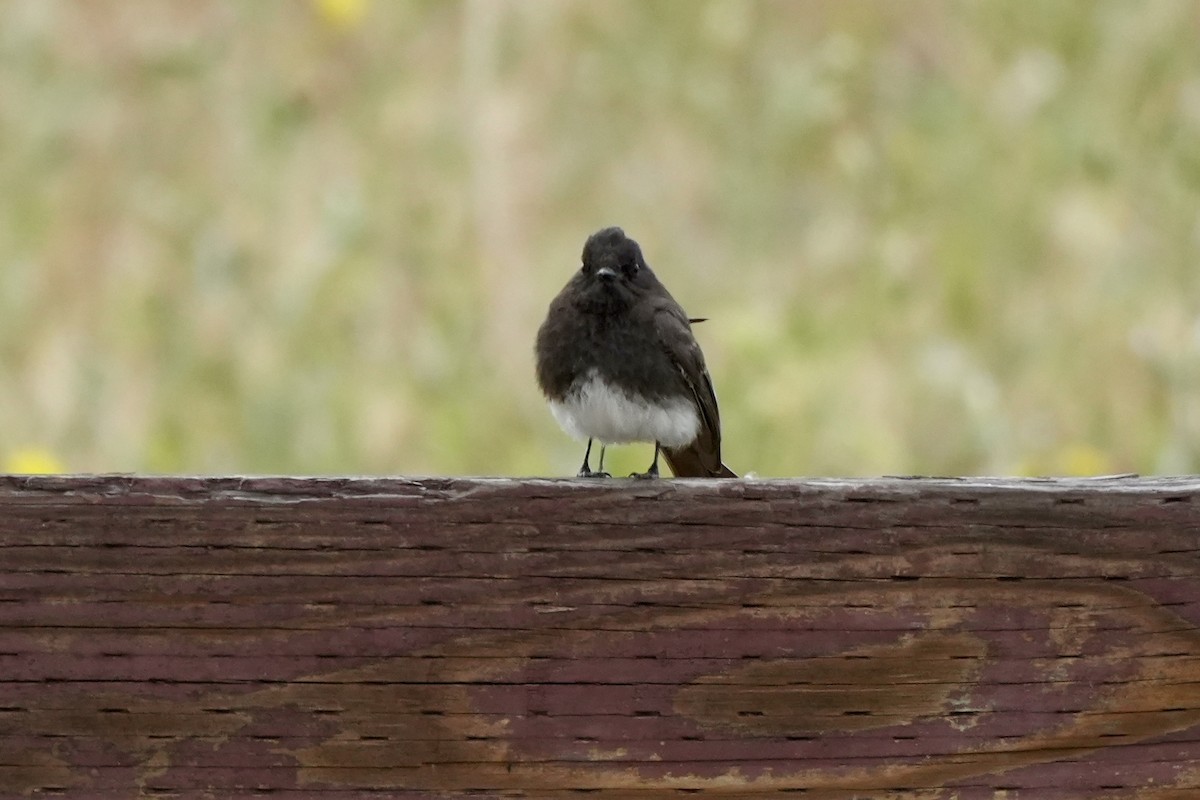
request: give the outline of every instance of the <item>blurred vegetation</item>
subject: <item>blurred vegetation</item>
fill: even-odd
[[[623,225],[685,308],[711,320],[698,328],[722,403],[727,463],[761,475],[1200,472],[1200,5],[1186,0],[811,2],[369,2],[365,0],[0,0],[0,465],[91,471],[571,475],[583,454],[548,415],[532,377],[532,341],[547,304],[576,267],[584,237],[605,224]],[[609,455],[615,469],[644,469],[650,448],[628,446]]]

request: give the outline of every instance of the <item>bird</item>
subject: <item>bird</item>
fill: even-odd
[[[536,378],[556,421],[571,437],[588,441],[579,477],[611,477],[604,470],[604,452],[607,445],[651,441],[656,446],[649,470],[630,477],[658,478],[660,452],[675,477],[736,478],[736,474],[722,463],[719,410],[713,384],[691,326],[702,319],[689,317],[649,267],[637,242],[618,227],[606,227],[586,239],[579,268],[552,302],[535,339]],[[597,471],[589,463],[594,440],[602,444]]]

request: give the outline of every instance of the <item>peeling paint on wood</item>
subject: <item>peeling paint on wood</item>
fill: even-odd
[[[570,481],[467,479],[0,477],[0,796],[363,798],[830,798],[1183,800],[1200,794],[1200,480],[1119,478],[1104,480],[900,479],[869,481]]]

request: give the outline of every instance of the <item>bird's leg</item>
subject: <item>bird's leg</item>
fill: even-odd
[[[590,468],[590,455],[592,444],[592,440],[590,437],[585,452],[585,456],[580,470],[577,474],[577,477],[591,477],[593,473]]]
[[[605,454],[606,452],[606,445],[602,444],[599,459],[597,475],[604,477],[611,477],[610,474],[605,472],[603,468]]]
[[[603,444],[600,457],[599,471],[593,472],[590,468],[590,454],[593,440],[589,438],[582,467],[576,476],[585,478],[592,477],[612,477],[607,473],[603,472],[603,467],[604,447]]]
[[[632,473],[630,477],[642,479],[657,479],[659,475],[658,459],[660,451],[660,444],[656,441],[653,461],[649,469],[644,473]]]

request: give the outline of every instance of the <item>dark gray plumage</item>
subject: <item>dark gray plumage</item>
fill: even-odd
[[[657,476],[660,449],[676,477],[737,477],[721,463],[719,410],[701,349],[692,334],[691,321],[648,266],[637,243],[614,226],[591,235],[584,246],[581,267],[551,304],[548,315],[537,334],[536,351],[538,382],[560,424],[569,433],[589,442],[580,476],[603,474],[603,450],[598,474],[591,471],[589,461],[592,438],[604,444],[652,440],[656,446],[654,460],[645,477]]]

